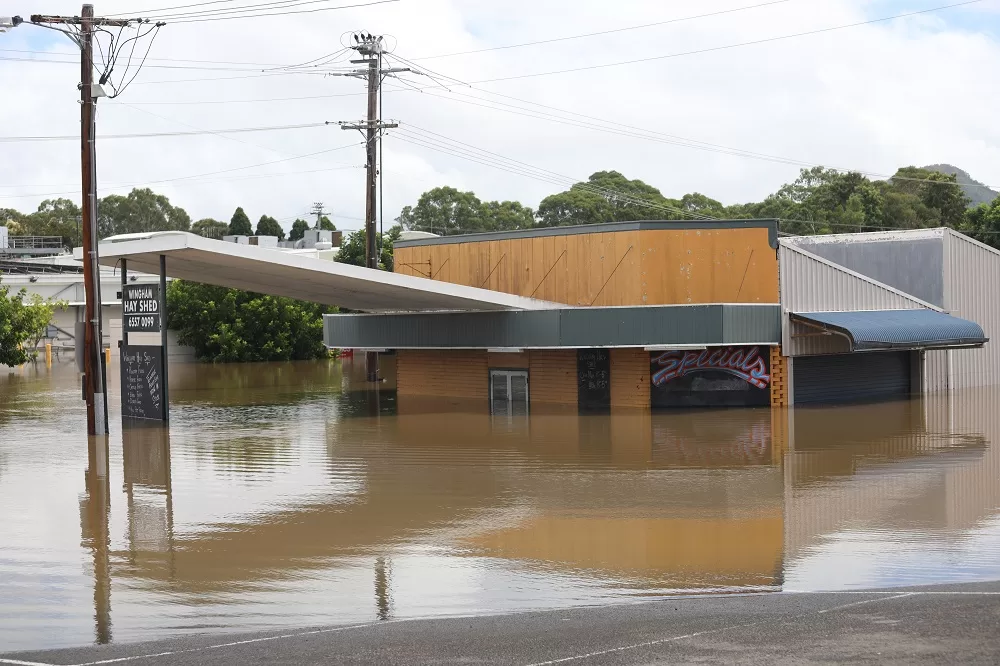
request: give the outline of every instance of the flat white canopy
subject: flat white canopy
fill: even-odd
[[[159,275],[159,256],[166,256],[166,273],[169,277],[331,305],[367,312],[447,310],[530,310],[557,307],[552,303],[493,291],[371,269],[287,253],[277,250],[204,238],[187,232],[171,231],[107,239],[99,244],[100,264],[113,267],[120,259],[126,259],[128,270]]]

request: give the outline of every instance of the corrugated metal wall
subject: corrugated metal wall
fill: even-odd
[[[848,346],[843,338],[836,336],[794,337],[814,331],[797,323],[790,327],[788,312],[848,311],[857,310],[937,308],[911,296],[810,253],[791,243],[781,240],[779,246],[780,287],[783,316],[782,337],[782,351],[789,356],[846,352]]]
[[[837,356],[825,356],[805,357],[796,360],[795,389],[795,404],[823,403],[827,404],[907,398],[911,389],[911,375],[910,352],[875,352]]]
[[[787,242],[841,266],[940,307],[944,306],[944,228],[920,230],[822,235],[786,238]]]
[[[1000,284],[1000,252],[958,233],[948,230],[945,240],[945,268],[946,272],[945,289],[945,309],[952,315],[974,321],[980,325],[990,340],[983,349],[967,350],[954,350],[950,352],[951,367],[948,375],[952,389],[1000,385],[1000,296],[997,291]],[[940,383],[940,377],[935,377],[935,382]]]

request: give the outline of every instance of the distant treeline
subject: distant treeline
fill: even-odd
[[[482,201],[472,192],[463,192],[451,187],[439,187],[423,193],[415,205],[404,207],[397,221],[403,228],[446,235],[463,233],[641,220],[778,218],[782,231],[798,235],[923,228],[945,226],[957,229],[1000,248],[1000,199],[973,207],[954,175],[913,167],[901,168],[889,180],[872,180],[859,173],[838,171],[817,167],[802,170],[798,178],[761,201],[727,206],[701,193],[688,193],[678,199],[666,198],[658,189],[639,180],[630,180],[617,171],[596,172],[587,180],[543,199],[536,211],[515,201]]]

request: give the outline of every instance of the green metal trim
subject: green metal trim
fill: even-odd
[[[779,344],[781,337],[781,310],[778,304],[695,304],[691,305],[564,308],[549,310],[519,311],[482,311],[380,314],[333,314],[324,316],[324,340],[328,347],[395,349],[564,349],[602,347],[639,347],[669,345],[759,345]]]

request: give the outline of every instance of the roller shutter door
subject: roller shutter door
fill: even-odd
[[[795,358],[793,367],[794,395],[794,404],[861,402],[907,398],[910,394],[911,380],[910,352],[873,352],[838,355]]]

